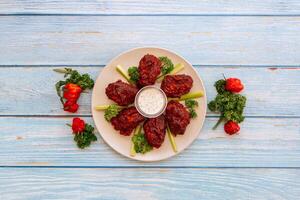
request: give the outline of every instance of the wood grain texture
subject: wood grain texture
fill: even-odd
[[[127,0],[84,0],[86,1],[78,0],[61,1],[45,0],[26,0],[21,1],[1,0],[0,5],[0,13],[3,14],[105,14],[103,15],[116,14],[118,15],[123,14],[141,14],[145,15],[162,14],[182,14],[187,15],[204,14],[231,14],[254,15],[260,14],[267,15],[273,15],[300,14],[300,5],[299,1],[295,0],[282,1],[280,0],[253,1],[247,0],[230,1],[218,0],[202,1],[194,0],[185,1],[181,0],[155,0],[149,1]]]
[[[11,199],[20,200],[29,199],[33,200],[46,199],[89,199],[117,200],[130,199],[159,200],[172,200],[176,199],[185,200],[195,199],[212,200],[230,200],[234,199],[245,200],[286,200],[297,199],[300,194],[298,189],[300,186],[300,173],[299,169],[292,169],[290,170],[280,169],[180,169],[14,169],[0,169],[0,178],[1,199]]]
[[[64,124],[71,122],[72,118],[40,118],[0,117],[0,124],[1,129],[0,140],[0,166],[84,166],[117,167],[136,166],[141,167],[145,166],[190,167],[300,167],[300,119],[280,118],[248,118],[241,125],[241,130],[239,135],[229,137],[224,133],[222,125],[215,131],[211,129],[218,119],[212,118],[207,118],[203,129],[198,138],[187,150],[173,158],[162,162],[146,163],[134,161],[121,156],[115,152],[107,145],[106,145],[98,134],[98,142],[94,143],[91,147],[85,150],[78,149],[74,143],[70,128]],[[93,124],[91,118],[83,118],[88,122]]]
[[[181,199],[249,199],[298,199],[300,195],[300,109],[299,105],[300,83],[300,59],[299,55],[300,43],[300,2],[296,0],[236,1],[213,0],[207,1],[155,0],[151,1],[123,0],[72,0],[68,1],[46,0],[0,0],[0,7],[0,162],[0,199],[28,199],[32,200],[49,199]],[[215,114],[209,113],[202,131],[196,141],[185,151],[172,159],[155,163],[143,163],[130,160],[119,155],[106,145],[98,134],[98,141],[86,150],[80,150],[75,146],[71,129],[64,124],[71,121],[72,116],[62,111],[54,89],[54,83],[62,77],[51,70],[58,65],[88,65],[76,68],[81,71],[90,73],[95,78],[101,69],[100,65],[104,65],[113,57],[125,50],[139,46],[160,46],[176,51],[198,67],[197,71],[202,77],[206,85],[209,100],[214,97],[213,83],[223,74],[241,78],[245,84],[248,103],[245,113],[248,117],[242,125],[240,134],[235,136],[226,136],[221,126],[215,131],[210,130],[217,119]],[[81,108],[77,114],[91,124],[90,93],[82,95],[80,102]]]
[[[158,46],[168,48],[187,58],[192,64],[213,65],[286,65],[299,66],[300,60],[298,52],[300,48],[300,17],[279,17],[264,16],[257,17],[237,16],[140,16],[20,16],[0,16],[0,36],[2,40],[0,44],[0,65],[58,65],[63,64],[84,65],[103,65],[118,54],[133,47],[146,46]]]
[[[222,72],[228,77],[238,77],[244,82],[245,88],[244,94],[247,96],[248,100],[245,112],[245,116],[279,116],[300,117],[299,97],[300,91],[300,68],[289,69],[289,68],[276,68],[232,67],[197,67],[196,70],[203,79],[206,87],[208,100],[214,99],[216,93],[213,85],[215,81],[222,78]],[[63,79],[62,75],[52,71],[53,67],[6,67],[0,69],[0,96],[6,98],[0,98],[0,115],[4,116],[11,115],[67,115],[70,113],[64,112],[55,91],[54,84],[59,80]],[[87,116],[91,116],[91,92],[82,94],[79,101],[80,108],[77,114]],[[87,73],[91,74],[93,78],[97,77],[102,68],[100,67],[77,67],[76,69],[83,73]],[[216,114],[208,112],[208,116],[216,116]]]

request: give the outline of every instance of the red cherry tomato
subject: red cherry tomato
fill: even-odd
[[[228,91],[235,93],[237,93],[243,90],[244,87],[240,79],[236,78],[230,78],[226,79],[225,89]]]
[[[64,90],[63,97],[68,100],[77,101],[78,97],[79,99],[80,94],[82,91],[81,87],[76,84],[70,83],[69,83],[64,86]]]
[[[72,92],[77,93],[81,93],[82,91],[81,87],[76,84],[70,83],[69,83],[65,85],[64,88],[65,89]]]
[[[77,101],[80,95],[80,93],[73,93],[68,91],[64,91],[63,96],[65,99],[73,101]]]
[[[77,101],[73,101],[67,100],[64,104],[64,110],[70,112],[74,113],[78,110],[79,106],[76,102]]]
[[[225,123],[224,128],[224,130],[227,134],[232,135],[237,133],[240,129],[239,125],[237,125],[239,124],[233,121],[227,121],[229,122]]]
[[[73,120],[72,127],[73,133],[78,133],[83,132],[85,128],[85,124],[84,120],[83,120],[79,118],[74,118]]]

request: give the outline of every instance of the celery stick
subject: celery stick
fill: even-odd
[[[161,82],[165,76],[165,75],[162,74],[158,76],[157,81],[157,82]]]
[[[173,75],[184,69],[184,65],[181,63],[177,63],[179,64],[176,64],[174,68],[169,74],[161,75],[157,78],[157,81],[160,82],[163,80],[166,75]]]
[[[135,129],[133,135],[139,134],[141,131],[142,125],[138,125]]]
[[[99,106],[95,106],[95,109],[99,111],[103,111],[107,109],[110,105],[97,105]]]
[[[130,78],[128,74],[121,66],[122,65],[117,65],[116,69],[118,73],[119,72],[130,84],[131,82]]]
[[[134,149],[134,144],[132,141],[130,152],[130,156],[134,157],[136,154],[135,147]],[[142,126],[140,125],[138,125],[134,131],[133,136],[140,133]]]
[[[136,150],[135,152],[134,144],[132,143],[130,151],[130,156],[133,157],[136,155]]]
[[[179,101],[187,100],[188,99],[192,99],[199,98],[203,96],[203,92],[201,91],[196,91],[198,92],[194,92],[183,95],[179,98]]]
[[[171,75],[175,74],[184,69],[185,66],[181,63],[177,63],[179,64],[176,64],[174,68],[170,73],[170,75]]]
[[[167,131],[168,137],[172,146],[173,151],[176,153],[177,153],[177,145],[176,145],[174,137],[171,132],[168,126],[167,127]]]

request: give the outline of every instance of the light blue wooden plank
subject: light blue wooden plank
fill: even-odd
[[[282,1],[278,0],[253,1],[249,0],[228,1],[220,0],[201,1],[195,0],[184,1],[180,0],[155,0],[149,1],[127,0],[84,0],[86,1],[78,0],[61,1],[45,0],[26,0],[20,1],[2,0],[0,3],[0,13],[3,14],[152,14],[150,15],[157,14],[272,14],[270,15],[279,14],[287,15],[286,14],[300,14],[300,5],[299,1],[295,0]]]
[[[300,119],[278,118],[246,118],[245,122],[241,124],[241,130],[239,135],[229,137],[224,133],[222,125],[215,132],[211,129],[218,119],[212,118],[207,118],[203,129],[196,141],[185,151],[173,158],[160,162],[149,163],[137,162],[123,157],[115,152],[107,145],[103,141],[97,133],[99,141],[95,143],[89,148],[85,150],[78,149],[74,143],[70,128],[64,124],[71,122],[72,118],[42,118],[0,117],[0,124],[1,129],[0,140],[0,166],[84,166],[117,167],[136,166],[141,167],[145,166],[190,167],[300,167]],[[93,124],[91,118],[83,118],[88,122]],[[167,137],[165,142],[168,142]]]
[[[2,39],[0,45],[0,65],[36,65],[75,64],[98,65],[105,64],[116,55],[131,48],[141,46],[160,46],[176,51],[194,64],[211,65],[290,65],[299,66],[300,58],[298,53],[300,48],[300,17],[268,17],[229,16],[225,17],[219,16],[116,16],[0,16],[0,35]]]
[[[29,199],[33,200],[46,199],[89,199],[117,200],[130,199],[159,200],[170,199],[191,200],[195,199],[212,200],[230,200],[234,199],[245,200],[251,200],[255,199],[264,200],[285,200],[298,199],[300,192],[300,171],[297,169],[286,170],[286,169],[186,169],[15,169],[0,169],[0,199],[11,199],[20,200]]]
[[[244,82],[245,88],[244,94],[248,97],[247,106],[245,110],[245,115],[250,116],[279,116],[300,117],[299,97],[300,91],[300,68],[288,69],[290,68],[279,68],[276,70],[272,68],[238,67],[233,68],[217,67],[197,67],[196,69],[203,79],[206,87],[208,100],[214,99],[215,95],[214,82],[223,77],[222,72],[228,77],[238,77]],[[70,113],[64,112],[55,91],[54,84],[64,76],[52,71],[53,67],[2,67],[0,70],[0,96],[4,98],[0,98],[0,115],[67,115]],[[82,94],[79,101],[80,108],[77,114],[91,116],[91,91],[87,94]],[[91,74],[93,78],[96,78],[102,68],[100,67],[81,67],[76,69],[82,72]],[[208,116],[217,116],[209,112]]]

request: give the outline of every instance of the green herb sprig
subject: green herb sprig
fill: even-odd
[[[117,116],[122,109],[123,108],[117,105],[113,104],[114,105],[109,105],[109,106],[105,111],[104,116],[107,122],[108,120],[108,122],[111,121],[112,118]]]
[[[192,99],[188,99],[186,100],[185,101],[185,105],[188,109],[189,110],[190,118],[196,118],[197,116],[197,112],[196,114],[195,108],[198,107],[198,102],[196,100]]]
[[[57,93],[57,94],[60,98],[60,100],[64,105],[62,94],[62,90],[63,86],[69,83],[71,83],[76,84],[81,87],[82,90],[88,89],[92,89],[94,85],[94,80],[88,75],[90,74],[82,74],[82,75],[76,70],[74,70],[70,68],[65,68],[63,69],[54,69],[55,72],[63,73],[64,74],[64,78],[66,78],[66,80],[62,81],[58,81],[55,85]]]
[[[139,133],[135,134],[134,135],[132,138],[133,146],[134,144],[134,149],[136,153],[140,153],[144,154],[152,150],[153,148],[148,142],[145,137],[144,132],[143,134],[140,130]]]
[[[123,106],[119,106],[115,104],[110,104],[112,105],[99,105],[94,108],[99,111],[104,111],[104,117],[108,122],[111,121],[112,118],[117,116],[122,109],[124,108]]]
[[[130,78],[130,80],[132,83],[136,83],[139,79],[139,75],[138,68],[135,66],[131,66],[133,67],[128,68],[128,74]]]
[[[164,75],[168,74],[174,69],[174,65],[173,63],[168,57],[164,56],[165,57],[159,57],[160,60],[162,64],[162,68],[161,72],[163,76]]]
[[[76,142],[78,147],[82,149],[84,149],[86,147],[90,146],[91,143],[98,140],[97,139],[97,138],[93,132],[94,131],[94,127],[88,124],[85,124],[85,128],[83,132],[80,133],[76,133],[74,137],[74,141]]]
[[[219,120],[215,126],[212,128],[215,129],[223,120],[227,121],[231,120],[235,122],[240,123],[244,120],[243,112],[246,104],[246,97],[242,95],[230,92],[225,90],[225,87],[226,81],[223,79],[216,81],[215,85],[214,85],[218,93],[214,100],[210,101],[208,105],[209,110],[220,113],[221,114]]]

